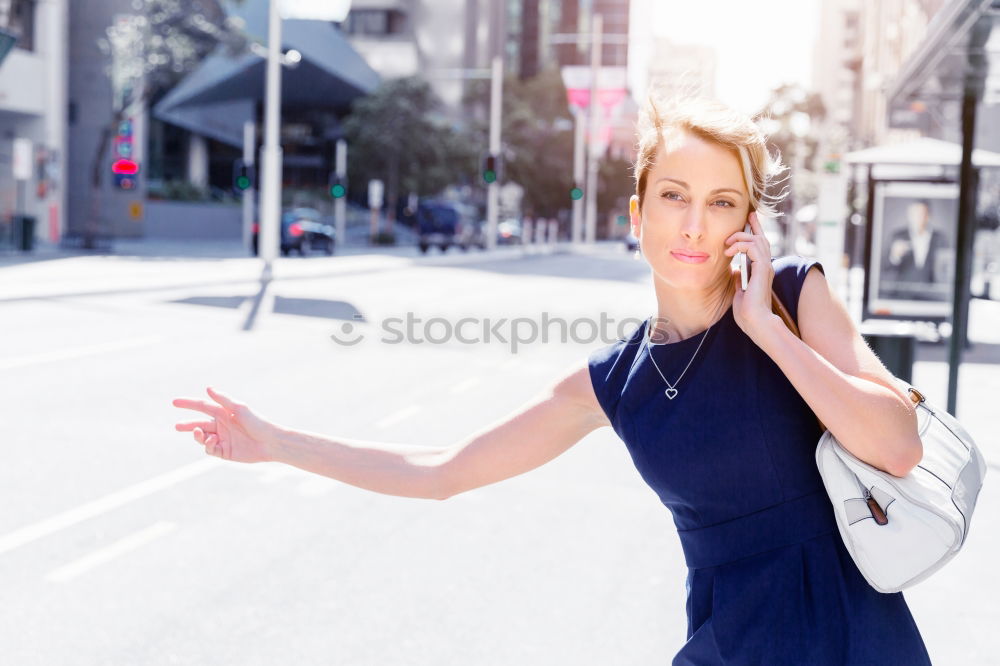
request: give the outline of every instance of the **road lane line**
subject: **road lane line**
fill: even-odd
[[[19,357],[0,359],[0,370],[4,370],[50,362],[83,357],[160,343],[164,339],[160,336],[148,336],[137,338],[115,341],[68,349],[59,349],[43,353]]]
[[[463,392],[481,383],[480,377],[472,377],[452,386],[450,392],[454,394]]]
[[[102,498],[55,515],[36,523],[25,526],[0,537],[0,555],[86,520],[110,511],[131,502],[206,472],[224,463],[220,459],[213,457],[189,464],[115,492]]]
[[[50,581],[63,582],[70,580],[93,568],[109,561],[123,554],[140,547],[176,529],[176,522],[162,521],[110,544],[72,562],[49,572],[45,578]]]
[[[390,415],[374,424],[376,428],[385,428],[419,412],[420,408],[416,405],[410,405]]]
[[[336,483],[336,480],[326,477],[313,478],[305,479],[299,482],[296,487],[296,492],[300,495],[310,497],[316,497],[324,495],[331,491]]]

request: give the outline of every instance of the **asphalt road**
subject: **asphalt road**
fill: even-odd
[[[278,463],[246,465],[209,458],[189,435],[172,430],[181,413],[169,401],[216,385],[283,425],[345,437],[433,446],[458,441],[515,409],[603,342],[594,339],[505,342],[388,343],[379,337],[391,317],[502,318],[593,320],[601,311],[620,320],[650,310],[649,274],[616,247],[598,253],[521,255],[519,251],[445,259],[386,254],[277,260],[273,280],[262,286],[256,260],[234,257],[69,257],[0,267],[0,436],[7,455],[0,477],[0,664],[56,664],[665,664],[685,640],[684,563],[670,515],[638,476],[620,439],[608,428],[594,432],[555,461],[521,476],[440,502],[380,495]],[[934,577],[905,593],[936,664],[989,664],[999,652],[997,587],[990,577],[997,558],[1000,486],[988,476],[964,552]],[[993,357],[1000,303],[974,302],[972,335],[981,360],[963,367],[960,416],[992,461],[990,473],[1000,478],[995,409],[1000,370]],[[943,404],[945,370],[939,351],[922,345],[914,382]],[[350,334],[363,340],[350,347],[330,338]]]

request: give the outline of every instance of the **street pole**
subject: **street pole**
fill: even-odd
[[[586,126],[586,118],[584,110],[577,108],[574,113],[574,120],[573,187],[582,188],[584,184],[585,172],[585,156],[584,152],[586,148],[585,138]],[[581,241],[583,224],[584,202],[583,198],[579,198],[572,201],[572,212],[571,241],[577,243]]]
[[[281,19],[279,13],[278,0],[270,0],[268,19],[268,54],[266,66],[265,123],[262,156],[263,161],[259,235],[258,240],[259,253],[264,262],[265,274],[270,275],[272,263],[276,255],[279,241],[279,219],[281,195],[281,174],[282,152],[279,140],[280,116]]]
[[[346,243],[346,196],[335,199],[334,208],[336,241],[344,247]],[[335,174],[340,177],[341,182],[346,182],[347,164],[347,142],[343,139],[336,140],[335,155]]]
[[[250,247],[252,235],[252,227],[257,186],[255,177],[251,180],[252,186],[242,192],[242,236],[244,249]],[[254,167],[254,155],[256,128],[256,124],[253,120],[249,120],[244,123],[243,144],[243,163],[250,168]]]
[[[492,74],[491,83],[489,153],[498,157],[497,161],[502,162],[499,158],[501,147],[501,123],[503,60],[500,55],[494,55],[492,62]],[[487,247],[491,249],[495,248],[497,237],[499,197],[499,178],[488,184],[487,197]],[[504,172],[501,166],[500,171]]]
[[[587,181],[585,193],[587,203],[586,210],[586,243],[593,244],[595,240],[597,209],[597,181],[598,167],[597,140],[596,131],[598,127],[598,77],[601,66],[601,53],[603,22],[601,14],[594,14],[591,38],[591,85],[588,109],[587,138],[588,149],[587,154]]]

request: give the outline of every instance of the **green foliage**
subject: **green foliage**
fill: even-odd
[[[764,108],[757,114],[757,118],[765,117],[771,145],[780,151],[785,164],[793,164],[797,159],[802,158],[804,169],[813,170],[819,142],[818,123],[826,116],[826,110],[819,93],[810,93],[796,85],[781,85],[773,90],[769,99]],[[809,119],[808,123],[796,131],[796,119],[801,120],[803,114]]]
[[[538,216],[553,217],[561,209],[571,207],[569,193],[572,187],[573,123],[568,108],[565,88],[558,69],[550,68],[525,81],[512,76],[505,77],[502,114],[503,180],[518,183],[524,190],[523,207],[526,213]],[[467,97],[467,102],[489,111],[489,81],[477,81]],[[475,122],[474,131],[478,136],[478,143],[485,152],[488,136],[488,127],[483,120]]]
[[[790,167],[800,163],[803,170],[791,184],[791,195],[779,204],[778,211],[787,215],[796,208],[815,200],[816,189],[812,173],[815,169],[820,141],[818,124],[827,114],[820,95],[814,92],[808,92],[800,86],[787,84],[776,87],[764,107],[755,117],[763,126],[769,137],[769,148],[772,152],[779,151],[784,164]]]
[[[600,163],[598,177],[599,184],[597,202],[601,217],[598,221],[598,235],[601,236],[605,227],[604,215],[611,210],[621,214],[628,214],[628,199],[634,192],[634,181],[632,177],[632,164],[628,159],[624,159],[608,157]]]
[[[392,205],[398,193],[414,192],[423,196],[436,194],[447,185],[470,179],[477,169],[478,147],[471,142],[465,130],[445,118],[442,113],[442,104],[426,81],[416,76],[384,81],[374,93],[355,101],[343,125],[350,152],[348,180],[351,191],[356,195],[363,195],[371,178],[386,181],[386,206],[390,215],[394,212]],[[356,193],[355,188],[364,188]]]

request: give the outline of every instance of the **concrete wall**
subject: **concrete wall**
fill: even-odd
[[[196,202],[158,201],[146,201],[142,224],[145,237],[158,238],[189,239],[193,241],[200,239],[224,239],[241,240],[242,213],[240,205]]]

